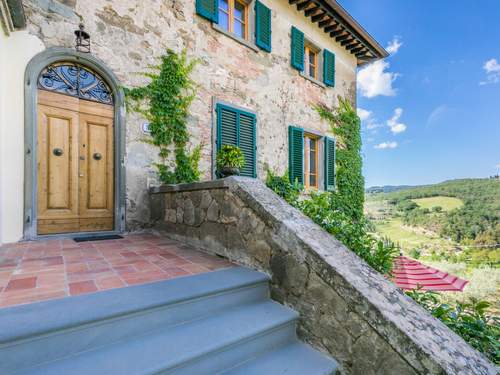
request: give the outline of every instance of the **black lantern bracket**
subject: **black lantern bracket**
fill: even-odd
[[[75,45],[76,51],[84,53],[90,53],[90,36],[85,30],[84,32],[84,27],[83,23],[79,23],[79,29],[74,31],[74,33],[76,37]]]

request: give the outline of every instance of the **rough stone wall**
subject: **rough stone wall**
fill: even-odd
[[[195,14],[195,0],[25,0],[24,4],[29,32],[39,38],[46,47],[60,46],[74,48],[74,31],[80,22],[84,22],[86,29],[91,35],[92,53],[112,70],[124,86],[142,85],[146,81],[136,72],[142,72],[169,48],[178,51],[186,50],[189,57],[201,59],[192,77],[199,85],[198,94],[192,106],[188,125],[193,145],[203,143],[201,166],[204,179],[211,179],[212,150],[213,100],[221,100],[249,109],[257,114],[258,176],[264,179],[266,165],[283,174],[288,165],[287,126],[292,124],[327,134],[328,127],[310,107],[317,102],[335,105],[337,94],[355,100],[356,59],[284,0],[263,0],[272,10],[272,53],[252,49],[215,30],[210,23]],[[147,197],[148,180],[156,177],[151,165],[157,159],[157,150],[141,141],[144,136],[141,131],[142,120],[136,114],[127,113],[126,129],[127,221],[131,230],[149,220]],[[336,53],[336,88],[323,88],[302,77],[290,65],[290,30],[292,25],[297,26],[318,45]]]
[[[330,354],[342,364],[342,374],[497,374],[497,369],[485,358],[405,295],[397,288],[334,238],[271,191],[259,180],[233,177],[228,179],[202,183],[161,187],[152,190],[152,199],[158,226],[167,236],[182,240],[228,258],[237,263],[261,270],[271,275],[271,290],[273,299],[292,307],[300,313],[299,336],[317,348]]]

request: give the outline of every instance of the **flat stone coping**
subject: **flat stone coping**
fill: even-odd
[[[214,180],[190,183],[176,184],[165,185],[150,187],[149,192],[151,194],[158,194],[180,192],[198,191],[212,189],[227,189],[230,185],[228,181],[232,177],[225,178]],[[244,178],[246,177],[238,177],[238,179]]]

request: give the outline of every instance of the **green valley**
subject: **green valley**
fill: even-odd
[[[493,178],[486,179],[468,179],[454,180],[432,185],[409,187],[380,187],[368,189],[366,194],[365,209],[366,217],[370,220],[372,229],[377,236],[386,237],[397,243],[403,253],[424,263],[469,280],[469,283],[463,293],[442,293],[446,301],[464,301],[472,298],[488,300],[491,304],[496,316],[500,309],[500,180]]]

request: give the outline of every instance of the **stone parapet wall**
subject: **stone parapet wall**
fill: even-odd
[[[274,299],[297,310],[301,316],[298,329],[302,339],[337,359],[342,365],[342,373],[350,374],[496,374],[497,370],[489,361],[414,302],[337,240],[272,192],[260,180],[232,177],[227,179],[201,183],[159,187],[151,190],[151,208],[156,226],[168,236],[200,247],[238,263],[267,273],[272,277],[271,292]]]

